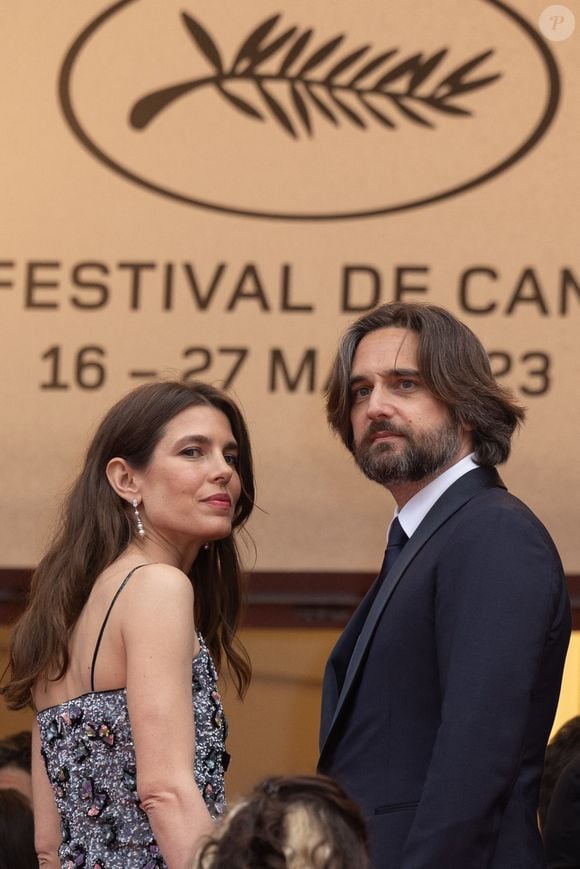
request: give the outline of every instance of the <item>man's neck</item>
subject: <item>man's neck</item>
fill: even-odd
[[[470,453],[472,449],[471,445],[461,450],[454,458],[454,459],[441,468],[435,473],[427,476],[418,481],[403,481],[399,483],[387,484],[386,487],[396,501],[399,511],[415,495],[435,479]]]
[[[393,497],[399,510],[415,495],[433,480],[439,474],[436,474],[416,482],[409,482],[387,485],[386,487]]]

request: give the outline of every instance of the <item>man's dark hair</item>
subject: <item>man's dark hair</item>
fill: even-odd
[[[436,306],[406,303],[385,304],[362,316],[348,328],[341,339],[326,393],[328,422],[349,450],[353,452],[350,379],[353,359],[360,341],[370,332],[387,327],[400,327],[418,334],[418,363],[421,376],[428,390],[447,406],[454,422],[471,428],[476,462],[484,466],[493,466],[505,462],[509,455],[512,434],[525,417],[524,409],[515,402],[511,393],[494,380],[487,354],[480,341],[469,328],[444,309]]]
[[[572,760],[580,755],[580,716],[576,716],[565,723],[556,733],[546,748],[543,777],[541,782],[538,811],[540,829],[544,828],[552,795],[559,777],[565,768]]]
[[[30,731],[20,731],[20,732],[10,735],[0,741],[0,769],[9,766],[16,767],[30,773],[31,771],[31,735]]]

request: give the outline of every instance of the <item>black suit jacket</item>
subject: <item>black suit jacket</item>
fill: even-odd
[[[544,751],[555,712],[570,629],[570,613],[561,562],[546,529],[520,501],[507,493],[495,469],[478,468],[461,477],[440,497],[411,538],[375,597],[371,588],[338,641],[326,668],[323,689],[320,770],[337,778],[364,809],[369,825],[375,864],[380,869],[532,869],[545,866],[535,815]]]

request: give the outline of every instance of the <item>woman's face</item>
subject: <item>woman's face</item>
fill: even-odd
[[[235,508],[241,492],[241,484],[237,469],[238,447],[226,415],[214,407],[196,406],[182,411],[168,423],[147,467],[134,473],[141,498],[139,510],[145,529],[146,537],[155,536],[181,548],[193,542],[201,543],[226,537],[231,533]]]

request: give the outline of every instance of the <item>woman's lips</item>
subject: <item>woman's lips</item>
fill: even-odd
[[[231,508],[231,500],[229,496],[222,494],[215,494],[203,499],[202,498],[203,502],[209,504],[209,505],[223,510],[227,510]]]

